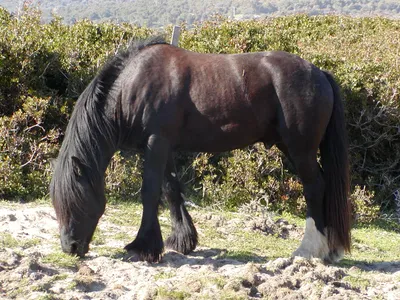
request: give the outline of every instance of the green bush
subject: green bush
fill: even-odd
[[[47,130],[43,128],[44,116],[49,110],[49,102],[47,98],[28,97],[24,97],[22,107],[13,113],[12,117],[0,116],[0,197],[27,197],[32,199],[46,195],[50,172],[50,166],[48,159],[55,156],[58,148],[58,140],[59,132],[56,130]]]
[[[192,165],[196,173],[197,183],[200,186],[194,189],[201,191],[201,200],[210,205],[216,204],[228,208],[235,208],[246,203],[255,201],[274,210],[281,210],[285,209],[300,214],[304,213],[305,201],[302,195],[302,186],[290,174],[287,169],[288,163],[283,163],[280,151],[275,147],[268,150],[261,144],[256,144],[245,149],[231,151],[230,153],[221,155],[201,154],[197,156]]]
[[[126,47],[133,38],[145,38],[154,32],[150,29],[137,27],[127,24],[116,25],[112,24],[96,24],[86,21],[79,22],[72,26],[63,25],[61,19],[55,18],[50,24],[42,24],[40,20],[41,15],[38,10],[26,7],[18,17],[11,16],[6,10],[0,7],[0,70],[1,74],[0,79],[0,198],[21,199],[28,200],[46,196],[51,175],[50,160],[56,157],[70,115],[77,98],[95,74],[99,67],[120,48]],[[111,195],[125,186],[127,195],[135,188],[135,178],[129,178],[133,171],[126,172],[124,179],[120,173],[122,169],[115,159],[108,172],[109,176],[107,189]],[[122,183],[117,190],[115,182],[116,178],[120,178]],[[134,162],[125,165],[123,170],[128,170]]]
[[[337,16],[313,17],[299,15],[287,17],[273,18],[264,20],[238,22],[229,20],[218,19],[200,24],[192,30],[187,31],[182,35],[181,46],[194,51],[224,53],[238,53],[254,51],[284,50],[295,53],[312,62],[319,67],[331,71],[342,88],[347,118],[347,125],[349,136],[353,185],[363,185],[375,195],[376,202],[387,208],[394,206],[392,194],[400,184],[400,95],[399,91],[400,81],[400,68],[398,68],[398,54],[400,50],[400,21],[381,18],[353,18]]]
[[[353,18],[337,16],[315,17],[299,15],[238,22],[217,17],[188,29],[183,27],[179,46],[190,50],[207,53],[239,53],[259,51],[282,50],[294,53],[333,73],[343,89],[349,135],[353,185],[365,186],[366,197],[361,197],[358,188],[353,194],[366,200],[374,197],[374,202],[387,209],[393,208],[392,194],[400,185],[400,92],[400,71],[398,58],[400,41],[400,21],[377,18]],[[143,38],[156,33],[152,30],[127,24],[95,23],[83,20],[67,27],[58,17],[47,24],[40,23],[40,12],[28,7],[17,18],[0,8],[0,144],[0,198],[34,198],[46,195],[51,172],[48,161],[56,156],[68,120],[76,99],[103,63],[119,49],[127,47],[132,38]],[[178,154],[180,177],[192,192],[192,198],[207,202],[213,201],[231,209],[251,200],[259,201],[274,209],[287,209],[303,214],[305,206],[300,183],[279,151],[274,148],[265,151],[259,144],[245,149],[219,155],[199,154]],[[141,160],[135,155],[130,161],[125,154],[117,154],[106,173],[107,193],[113,197],[133,198],[139,189]],[[166,34],[170,36],[171,28],[166,28]]]
[[[123,200],[128,201],[137,200],[140,195],[140,192],[142,177],[141,178],[142,161],[137,153],[125,153],[117,152],[114,156],[107,170],[105,184],[106,182],[106,194],[113,200],[119,201]]]
[[[370,223],[377,220],[379,213],[380,207],[373,200],[374,196],[374,192],[370,192],[365,189],[365,187],[361,188],[359,185],[355,186],[353,194],[351,196],[351,200],[353,204],[353,213],[355,217],[355,221],[359,223]]]

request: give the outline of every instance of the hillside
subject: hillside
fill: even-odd
[[[400,4],[398,0],[300,0],[295,4],[289,0],[221,0],[217,1],[211,0],[198,1],[192,0],[109,0],[99,2],[92,0],[32,0],[27,2],[38,5],[43,12],[44,20],[49,22],[52,14],[60,15],[68,25],[80,19],[89,19],[96,22],[110,21],[115,22],[128,22],[151,27],[157,27],[184,22],[191,24],[208,18],[215,13],[231,17],[234,15],[236,19],[262,18],[268,16],[285,15],[299,13],[306,13],[311,15],[328,14],[342,14],[356,16],[381,16],[396,18],[400,18]],[[0,5],[15,13],[24,1],[0,0]]]

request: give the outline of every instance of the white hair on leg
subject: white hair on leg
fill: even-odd
[[[293,254],[293,256],[300,256],[306,258],[319,258],[324,260],[330,258],[330,250],[328,245],[328,241],[326,235],[324,235],[316,228],[314,219],[310,217],[306,219],[306,227],[304,236],[300,246]]]

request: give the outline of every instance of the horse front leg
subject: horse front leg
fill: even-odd
[[[124,248],[128,251],[133,251],[139,254],[140,258],[149,262],[158,262],[161,258],[163,250],[163,242],[158,217],[158,208],[160,200],[162,183],[165,169],[168,158],[169,148],[169,144],[168,140],[158,135],[151,135],[148,140],[144,158],[144,162],[143,181],[141,191],[141,195],[143,206],[143,213],[140,227],[136,239]]]
[[[172,230],[171,234],[166,241],[166,247],[187,255],[196,248],[198,241],[198,237],[196,229],[193,223],[192,219],[184,205],[184,201],[179,181],[177,177],[177,174],[173,160],[172,154],[170,154],[165,172],[163,187],[163,197],[168,202],[172,224]]]

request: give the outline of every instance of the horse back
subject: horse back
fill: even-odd
[[[296,89],[290,85],[294,82],[299,87],[308,86],[298,80],[309,77],[310,67],[296,56],[281,52],[252,53],[231,55],[199,54],[168,45],[154,45],[143,51],[132,60],[123,75],[124,81],[122,90],[125,94],[125,106],[130,107],[130,116],[141,120],[140,124],[144,131],[161,133],[170,139],[174,148],[195,151],[219,152],[242,147],[260,141],[274,141],[279,139],[278,127],[281,122],[283,107],[294,106],[282,101],[278,95],[285,89]],[[283,58],[285,63],[276,63]]]

